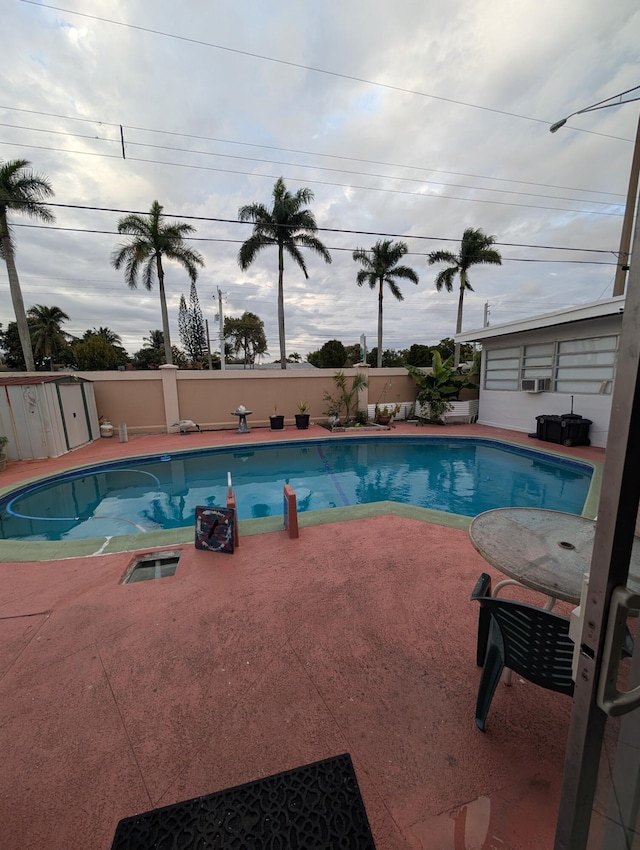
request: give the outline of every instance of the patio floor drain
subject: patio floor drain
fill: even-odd
[[[180,558],[181,552],[177,550],[168,550],[170,551],[152,552],[139,556],[131,563],[122,580],[122,584],[153,580],[173,576],[176,571]]]

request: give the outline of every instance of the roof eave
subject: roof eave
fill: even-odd
[[[544,314],[513,322],[490,326],[456,334],[454,338],[456,342],[463,343],[479,341],[486,339],[566,324],[623,313],[625,296],[623,295],[601,301]]]

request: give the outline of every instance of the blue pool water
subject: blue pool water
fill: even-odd
[[[497,507],[522,506],[559,510],[581,514],[593,474],[590,465],[484,439],[431,437],[372,437],[335,439],[193,451],[107,463],[64,474],[10,494],[0,501],[0,539],[65,540],[120,535],[193,525],[196,506],[225,506],[228,476],[230,472],[240,520],[283,514],[283,485],[288,482],[296,493],[299,512],[389,500],[469,516]]]

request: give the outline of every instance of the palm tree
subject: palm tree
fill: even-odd
[[[158,329],[150,330],[148,337],[143,337],[143,341],[146,345],[143,347],[160,352],[164,346],[164,336],[162,331]]]
[[[34,320],[30,327],[32,344],[35,357],[44,364],[49,359],[49,367],[52,368],[54,358],[68,347],[67,334],[61,329],[61,323],[69,320],[69,316],[57,306],[48,307],[44,305],[35,305],[27,310],[27,315]]]
[[[113,351],[118,365],[125,365],[129,360],[129,356],[122,344],[122,340],[121,336],[111,329],[107,327],[99,326],[101,327],[86,330],[82,338],[82,342],[97,338],[106,343]],[[104,347],[94,347],[89,351],[105,351]]]
[[[142,282],[147,290],[151,290],[154,278],[157,277],[160,295],[166,364],[173,364],[165,290],[165,277],[162,258],[179,262],[185,269],[193,283],[197,278],[197,267],[205,265],[203,259],[199,253],[185,244],[184,237],[194,232],[194,228],[189,224],[178,222],[163,222],[162,217],[163,207],[155,200],[147,217],[131,213],[118,221],[118,232],[132,237],[130,241],[119,246],[112,254],[111,263],[117,269],[125,265],[125,280],[131,289],[137,288],[139,272],[142,276]]]
[[[54,222],[54,214],[41,202],[46,198],[53,196],[53,191],[47,178],[30,170],[30,161],[19,159],[0,163],[0,255],[6,263],[13,306],[26,367],[26,371],[35,371],[33,352],[25,309],[15,262],[15,243],[8,219],[9,211],[26,214],[43,222]]]
[[[358,248],[352,254],[354,261],[361,262],[364,267],[358,271],[356,280],[359,287],[367,282],[372,290],[378,287],[378,320],[377,369],[382,367],[383,290],[385,282],[394,296],[399,301],[405,300],[396,282],[397,279],[406,279],[418,285],[419,278],[417,274],[411,267],[397,264],[408,251],[406,243],[402,241],[394,243],[390,240],[379,240],[370,250]]]
[[[263,321],[254,313],[245,311],[240,318],[230,317],[224,317],[224,335],[225,339],[229,338],[231,342],[231,348],[236,358],[242,351],[244,368],[248,365],[255,365],[256,359],[268,353],[267,344]]]
[[[487,235],[480,229],[467,228],[464,232],[461,243],[459,254],[457,255],[449,251],[441,250],[430,253],[428,259],[429,265],[442,262],[450,263],[449,267],[441,271],[437,276],[435,281],[437,290],[441,291],[443,287],[450,293],[453,288],[453,284],[456,274],[460,275],[460,286],[456,330],[456,335],[462,331],[462,321],[464,294],[466,289],[474,291],[469,282],[468,271],[471,266],[481,264],[501,264],[501,256],[499,252],[491,247],[496,241],[496,237]],[[460,344],[455,342],[454,367],[458,368],[460,357]]]
[[[321,256],[327,263],[331,263],[331,257],[327,249],[315,235],[318,229],[314,216],[310,210],[302,208],[314,198],[313,192],[307,188],[300,189],[293,195],[287,190],[283,178],[278,178],[273,189],[273,207],[269,211],[263,204],[255,203],[240,207],[238,217],[240,221],[252,221],[254,225],[252,234],[242,245],[238,254],[238,262],[241,269],[246,270],[253,262],[260,251],[267,246],[274,245],[278,248],[278,320],[281,370],[287,367],[284,312],[283,277],[285,252],[293,259],[308,280],[307,268],[300,247],[309,248]]]
[[[103,338],[106,342],[115,347],[122,348],[122,340],[119,334],[113,331],[110,328],[101,326],[92,330],[86,330],[84,337],[86,338],[93,335]]]

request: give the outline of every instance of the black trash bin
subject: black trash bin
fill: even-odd
[[[570,413],[563,415],[540,415],[536,417],[537,429],[535,436],[540,440],[569,446],[580,445],[590,445],[588,434],[592,421],[576,414]]]

